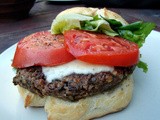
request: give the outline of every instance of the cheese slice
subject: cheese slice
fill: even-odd
[[[74,73],[79,74],[93,74],[98,73],[103,71],[108,72],[112,72],[114,69],[114,67],[107,66],[103,65],[97,65],[84,62],[78,60],[74,60],[68,63],[52,67],[42,67],[42,71],[45,76],[47,81],[50,82],[51,82],[56,79],[60,79],[66,76]]]

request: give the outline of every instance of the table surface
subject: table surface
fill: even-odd
[[[9,20],[0,20],[0,53],[1,53],[12,45],[16,43],[21,39],[27,35],[28,35],[34,32],[45,30],[49,30],[51,25],[52,21],[58,13],[68,8],[72,7],[81,6],[86,6],[84,5],[79,3],[69,4],[50,4],[46,2],[37,2],[33,7],[30,12],[29,17],[25,18],[26,19],[16,20],[11,19]],[[157,27],[156,28],[157,31],[160,31],[160,9],[132,9],[114,8],[108,8],[118,13],[119,14],[130,23],[138,20],[148,21],[156,23]]]

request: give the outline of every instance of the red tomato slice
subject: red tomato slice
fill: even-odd
[[[16,50],[13,61],[12,66],[18,68],[22,68],[32,66],[52,66],[62,64],[70,61],[74,59],[75,59],[65,48],[63,43],[64,41],[64,36],[62,35],[52,35],[50,32],[46,31],[41,31],[43,32],[38,32],[30,35],[21,40],[18,44]]]
[[[102,34],[98,34],[92,33],[87,32],[78,30],[69,30],[71,31],[66,31],[64,34],[65,41],[64,43],[70,53],[78,59],[89,63],[98,64],[102,64],[112,66],[129,66],[133,65],[137,63],[139,58],[139,49],[137,45],[136,44],[119,37],[113,37]]]

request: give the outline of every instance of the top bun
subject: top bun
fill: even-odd
[[[93,16],[100,15],[106,18],[110,19],[114,19],[118,21],[119,21],[124,25],[128,24],[120,15],[112,11],[105,8],[101,9],[97,8],[93,8],[89,7],[90,8],[84,7],[72,7],[74,8],[67,9],[59,13],[56,18],[67,14],[75,13],[89,16]]]

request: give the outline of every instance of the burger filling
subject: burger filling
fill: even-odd
[[[48,96],[52,96],[60,98],[71,101],[76,101],[80,99],[100,93],[104,92],[113,88],[119,84],[126,78],[131,74],[132,74],[135,67],[136,66],[124,67],[111,67],[97,66],[79,62],[80,66],[75,66],[75,61],[77,64],[77,60],[60,66],[56,69],[56,68],[49,67],[31,66],[33,67],[21,68],[17,69],[17,73],[13,80],[13,83],[22,87],[42,97]],[[61,69],[62,66],[64,72],[60,73]],[[71,71],[69,67],[73,67]]]

